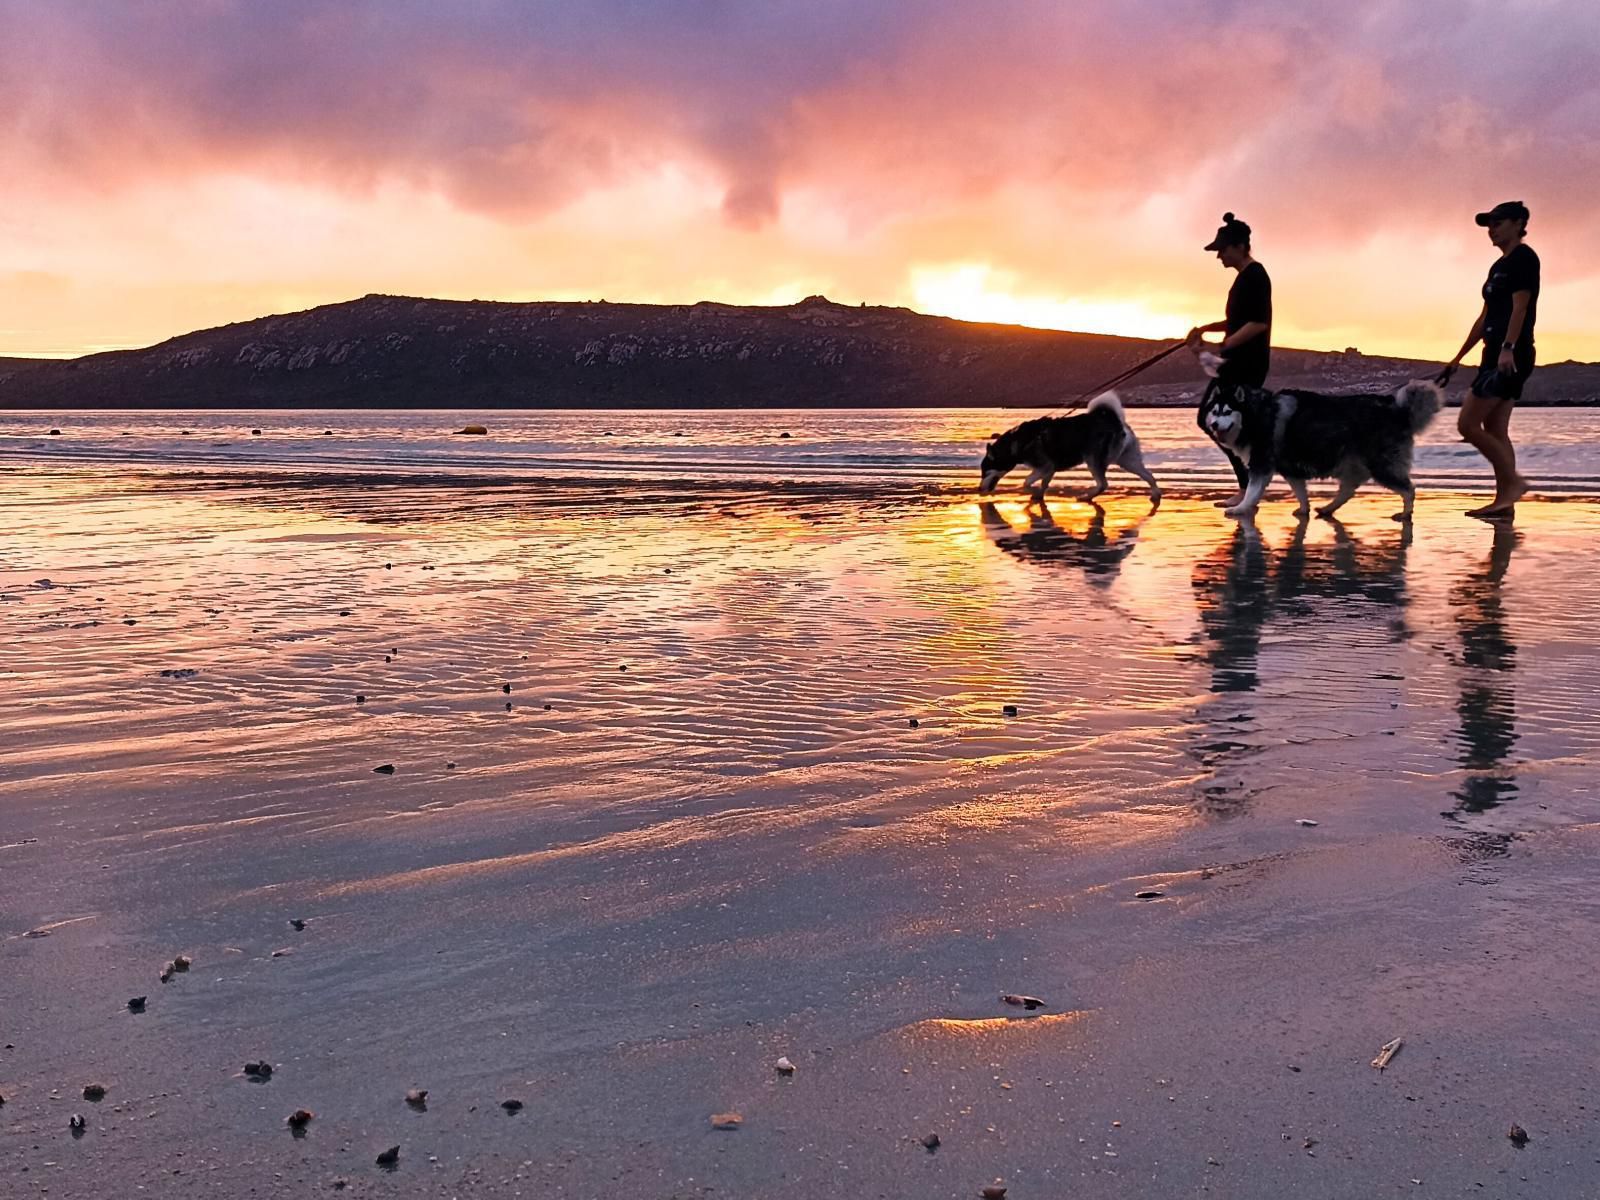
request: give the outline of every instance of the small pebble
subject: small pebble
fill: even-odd
[[[1164,892],[1157,890],[1144,890],[1136,893],[1135,898],[1143,900],[1150,900],[1164,897]]]
[[[393,764],[384,764],[374,768],[372,772],[381,774],[390,775],[394,774],[396,769]]]
[[[172,962],[173,969],[179,972],[187,972],[192,964],[192,960],[189,956],[183,955],[177,955]]]
[[[1001,997],[1003,1002],[1009,1005],[1022,1007],[1030,1011],[1045,1006],[1046,1002],[1039,998],[1027,995],[1013,994],[1006,994]]]
[[[93,1102],[99,1102],[105,1097],[107,1089],[103,1084],[92,1083],[84,1086],[82,1093],[84,1099]]]
[[[930,1132],[920,1139],[920,1143],[930,1152],[936,1150],[941,1144],[941,1140],[938,1134],[934,1132]]]
[[[502,1109],[509,1114],[513,1114],[520,1111],[523,1107],[523,1102],[518,1099],[508,1099],[501,1102]]]
[[[375,1164],[381,1167],[390,1168],[397,1164],[401,1148],[397,1145],[380,1152],[376,1157]]]
[[[243,1065],[243,1074],[247,1077],[254,1079],[265,1080],[270,1079],[273,1073],[273,1065],[269,1062],[264,1060],[257,1062],[249,1062]]]
[[[1002,711],[1003,715],[1009,717],[1014,717],[1018,715],[1018,706],[1013,704],[1008,704],[1003,706]]]
[[[417,1108],[425,1108],[427,1098],[429,1093],[427,1089],[413,1088],[406,1093],[405,1100],[407,1104]]]
[[[504,694],[510,694],[512,690],[510,683],[506,683],[502,685],[502,690]]]
[[[137,1013],[145,1012],[146,1008],[147,996],[139,996],[131,998],[127,1001],[127,1007],[130,1012]]]
[[[314,1113],[304,1109],[297,1109],[286,1118],[286,1124],[292,1129],[298,1130],[303,1129],[314,1117]]]
[[[713,1114],[710,1118],[710,1123],[714,1129],[726,1131],[738,1130],[742,1124],[742,1116],[735,1112]]]
[[[306,919],[294,918],[288,922],[295,931],[304,931],[307,924]]]
[[[1526,1146],[1530,1139],[1526,1131],[1520,1125],[1512,1124],[1507,1135],[1515,1147],[1520,1149]]]
[[[986,1186],[981,1190],[980,1195],[984,1200],[1003,1200],[1007,1192],[1006,1186],[998,1184],[995,1184]]]
[[[908,727],[914,729],[919,727],[919,720],[914,717],[908,720]]]
[[[776,1070],[780,1073],[785,1074],[793,1074],[796,1070],[795,1064],[785,1056],[779,1058],[774,1065]]]
[[[1296,820],[1296,824],[1303,827],[1315,827],[1319,825],[1318,821],[1310,819],[1301,818]]]
[[[445,763],[447,770],[455,770],[457,765],[454,761]]]
[[[366,703],[366,696],[363,694],[356,694],[355,701],[358,705]]]

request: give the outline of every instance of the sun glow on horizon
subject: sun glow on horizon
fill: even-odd
[[[1156,309],[1140,301],[1066,298],[1013,292],[1015,276],[982,263],[963,263],[943,266],[920,266],[911,270],[911,306],[920,312],[978,322],[1162,340],[1181,337],[1194,322],[1194,315]]]

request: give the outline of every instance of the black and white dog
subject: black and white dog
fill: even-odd
[[[1032,468],[1024,486],[1041,497],[1055,473],[1084,464],[1093,476],[1094,487],[1079,497],[1088,502],[1107,490],[1106,472],[1110,465],[1118,465],[1148,483],[1152,503],[1159,504],[1161,496],[1159,484],[1144,463],[1137,436],[1127,424],[1119,397],[1108,391],[1090,401],[1084,414],[1072,416],[1048,416],[1026,421],[990,439],[981,466],[980,494],[991,494],[1002,476],[1020,464]]]
[[[1330,517],[1370,478],[1403,497],[1403,510],[1394,519],[1410,521],[1415,494],[1410,476],[1415,435],[1426,428],[1443,405],[1442,391],[1431,382],[1412,381],[1392,393],[1329,395],[1300,390],[1271,391],[1243,386],[1222,386],[1213,395],[1204,422],[1208,435],[1248,464],[1249,479],[1241,502],[1223,511],[1234,517],[1253,514],[1274,474],[1282,474],[1298,500],[1297,517],[1309,515],[1307,479],[1336,477],[1341,485],[1333,498],[1316,511],[1320,517]]]

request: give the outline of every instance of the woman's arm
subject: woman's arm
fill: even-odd
[[[1450,361],[1434,379],[1441,387],[1447,384],[1463,357],[1482,339],[1487,307],[1486,302],[1482,307],[1461,347]]]
[[[1236,331],[1223,339],[1219,346],[1219,351],[1224,353],[1266,333],[1270,327],[1266,322],[1252,321],[1245,324]]]
[[[1221,332],[1226,330],[1226,320],[1222,320],[1203,325],[1197,326],[1190,330],[1185,339],[1191,345],[1200,339],[1204,333]]]
[[[1506,373],[1512,373],[1516,370],[1514,354],[1511,348],[1517,344],[1525,322],[1527,309],[1531,301],[1532,291],[1524,290],[1513,293],[1512,302],[1512,309],[1506,334],[1505,343],[1500,349],[1497,364],[1499,370]]]

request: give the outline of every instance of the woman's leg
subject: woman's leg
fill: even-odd
[[[1463,401],[1458,421],[1458,432],[1484,456],[1493,469],[1496,483],[1495,497],[1489,504],[1470,511],[1472,515],[1488,515],[1508,511],[1528,487],[1516,471],[1515,453],[1507,435],[1511,403],[1495,397],[1483,397],[1470,390]]]
[[[1509,486],[1497,479],[1497,495],[1484,515],[1495,515],[1512,511],[1517,502],[1529,489],[1528,481],[1518,473],[1515,448],[1509,437],[1509,422],[1515,407],[1513,402],[1505,401],[1496,405],[1484,423],[1485,431],[1499,442],[1510,471]]]

